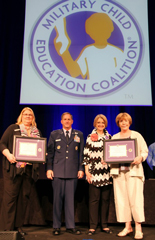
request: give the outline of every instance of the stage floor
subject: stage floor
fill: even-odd
[[[67,239],[74,240],[100,240],[119,240],[117,239],[124,240],[129,240],[134,239],[134,235],[125,237],[120,237],[119,239],[116,235],[118,232],[122,230],[123,226],[124,225],[110,225],[111,230],[112,228],[113,234],[107,234],[100,231],[100,228],[97,229],[96,234],[92,236],[88,236],[87,234],[88,230],[87,227],[83,226],[77,226],[78,229],[80,229],[82,234],[77,236],[78,235],[75,235],[68,233],[65,232],[65,227],[62,227],[61,230],[61,235],[57,236],[53,236],[53,230],[51,227],[43,226],[45,227],[39,226],[24,226],[23,229],[27,234],[24,238],[27,240],[69,240]],[[155,238],[155,226],[151,226],[145,225],[143,226],[144,240],[154,240]]]

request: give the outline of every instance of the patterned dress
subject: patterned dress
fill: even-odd
[[[91,134],[89,134],[87,138],[86,143],[84,150],[84,154],[83,165],[88,165],[89,172],[91,173],[92,177],[92,184],[97,187],[101,187],[107,185],[112,184],[112,177],[110,177],[110,169],[109,165],[103,165],[101,162],[102,159],[103,161],[103,142],[106,140],[111,139],[111,136],[105,128],[104,131],[103,135],[98,135],[96,129],[94,129]],[[94,141],[93,136],[95,136],[95,140]]]

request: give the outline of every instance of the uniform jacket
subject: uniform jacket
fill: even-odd
[[[50,137],[48,143],[48,147],[47,166],[47,170],[53,170],[54,174],[54,177],[63,178],[77,178],[77,175],[78,171],[84,171],[84,167],[82,165],[83,156],[84,142],[83,133],[80,131],[72,129],[70,138],[69,139],[68,143],[67,144],[66,138],[64,134],[63,129],[59,129],[51,132]]]

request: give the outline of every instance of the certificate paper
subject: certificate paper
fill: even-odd
[[[109,146],[109,156],[112,157],[122,157],[127,156],[127,146],[125,145],[118,145],[114,146]]]
[[[118,140],[114,139],[112,140],[106,140],[104,143],[104,149],[103,158],[105,162],[110,163],[128,163],[132,162],[137,155],[137,139],[120,139]]]
[[[14,137],[13,148],[13,154],[15,157],[17,161],[29,162],[34,163],[42,163],[46,162],[46,138],[42,138],[24,137],[15,135]]]
[[[35,143],[25,143],[21,142],[20,144],[19,142],[19,153],[20,157],[21,155],[30,156],[37,156],[37,144]]]

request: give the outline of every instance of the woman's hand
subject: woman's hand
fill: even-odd
[[[17,162],[15,156],[11,153],[10,152],[8,149],[4,149],[2,152],[3,154],[11,164],[16,163]]]
[[[91,173],[87,172],[86,173],[86,179],[89,184],[93,183],[92,182],[92,177]]]
[[[105,165],[107,164],[102,158],[101,162],[104,166]]]
[[[7,156],[8,161],[12,164],[17,162],[16,159],[13,154],[10,153],[8,157]]]
[[[143,159],[142,156],[137,156],[131,164],[133,164],[137,165],[141,163]]]
[[[90,172],[89,173],[89,169],[88,165],[85,165],[85,169],[86,179],[89,184],[93,183],[92,182],[92,176]]]

